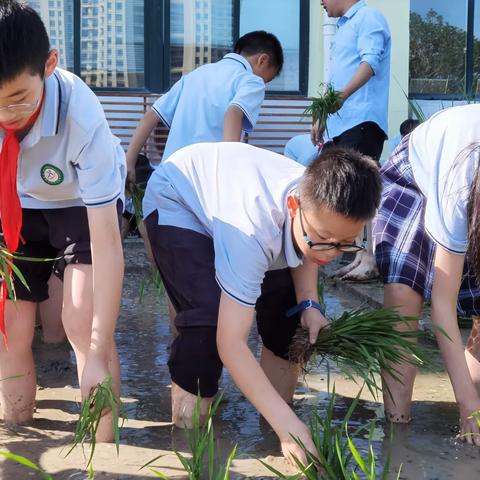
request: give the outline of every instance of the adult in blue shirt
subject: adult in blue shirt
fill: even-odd
[[[322,143],[325,129],[329,139],[323,148],[336,147],[352,148],[379,161],[388,132],[388,105],[390,74],[391,37],[388,24],[382,13],[368,6],[364,0],[322,0],[322,4],[329,17],[339,18],[337,25],[337,31],[332,44],[332,75],[331,82],[334,88],[341,93],[342,101],[336,114],[330,115],[326,125],[316,125],[312,130],[312,140],[315,144]],[[371,229],[370,224],[367,228],[368,248],[357,256],[354,262],[336,272],[336,276],[350,280],[365,280],[378,276],[371,246]]]

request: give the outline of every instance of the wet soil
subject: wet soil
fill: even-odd
[[[96,479],[135,479],[154,478],[153,473],[139,468],[155,457],[162,456],[154,465],[164,473],[175,478],[186,478],[173,453],[173,449],[183,452],[188,451],[183,432],[172,428],[170,421],[170,381],[166,364],[170,334],[167,308],[163,292],[150,280],[149,267],[140,242],[131,239],[126,246],[127,268],[121,316],[118,323],[117,341],[121,362],[123,383],[122,392],[128,418],[123,429],[119,457],[113,445],[97,445],[94,466]],[[374,449],[382,462],[390,452],[393,479],[402,465],[400,478],[412,480],[480,479],[480,450],[457,442],[455,436],[458,414],[449,380],[442,367],[435,371],[419,372],[414,392],[413,421],[410,425],[395,428],[393,439],[384,427],[382,402],[363,391],[360,404],[352,418],[352,426],[361,426],[373,419],[378,420],[374,438]],[[37,337],[34,347],[38,372],[37,408],[33,425],[10,429],[0,422],[0,449],[24,456],[39,464],[56,479],[87,479],[85,455],[79,446],[66,458],[79,408],[79,392],[73,355],[68,347],[45,345]],[[220,449],[226,457],[236,443],[238,450],[231,478],[269,478],[273,476],[257,460],[264,459],[280,470],[289,470],[281,455],[275,434],[233,384],[225,371],[222,384],[224,397],[215,421],[215,431]],[[299,384],[294,407],[299,416],[306,420],[314,409],[324,410],[329,400],[328,387],[334,384],[337,393],[336,418],[340,421],[360,387],[332,369],[328,375],[326,365],[312,370]],[[325,290],[325,298],[331,315],[359,306],[362,300],[338,288]],[[0,480],[42,478],[36,474],[13,462],[0,460]],[[261,349],[256,334],[252,332],[249,344],[255,353]]]

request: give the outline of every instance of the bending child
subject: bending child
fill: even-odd
[[[380,198],[380,178],[375,162],[353,151],[333,149],[318,157],[307,169],[286,157],[242,143],[225,142],[198,144],[181,149],[158,167],[149,181],[144,199],[145,220],[155,260],[176,313],[175,323],[178,333],[172,344],[168,363],[172,379],[172,413],[174,424],[189,427],[197,393],[202,396],[201,407],[205,414],[217,390],[223,364],[228,368],[236,384],[270,424],[278,435],[285,455],[303,457],[291,435],[300,438],[308,448],[313,448],[308,429],[296,416],[290,407],[299,373],[299,366],[288,362],[289,345],[299,324],[310,331],[310,340],[314,342],[319,330],[327,325],[318,303],[318,269],[344,252],[357,252],[363,247],[355,245],[355,238],[375,212]],[[257,328],[264,344],[259,365],[246,343],[256,311]],[[288,317],[286,312],[296,306],[297,313]]]
[[[401,315],[417,317],[421,315],[425,299],[431,299],[431,316],[433,325],[442,328],[436,330],[437,340],[450,377],[460,412],[460,430],[461,438],[480,446],[479,418],[473,414],[480,411],[480,300],[478,281],[480,277],[480,175],[478,167],[480,148],[480,105],[467,105],[446,110],[436,114],[405,137],[382,169],[383,189],[381,206],[374,222],[374,239],[376,260],[385,285],[384,302],[386,307],[399,307]],[[395,365],[401,376],[401,383],[389,378],[384,389],[384,402],[387,417],[394,422],[409,422],[412,393],[416,371],[411,365]],[[463,314],[473,316],[473,328],[465,352],[457,321],[457,311]],[[413,322],[411,328],[417,328],[417,322]]]
[[[283,65],[283,51],[280,43],[274,35],[263,31],[254,31],[243,36],[236,42],[233,53],[228,54],[218,62],[201,66],[183,77],[165,94],[160,97],[142,119],[135,132],[127,153],[128,181],[135,182],[135,167],[138,155],[150,134],[160,121],[169,128],[169,132],[162,161],[166,160],[178,149],[195,143],[225,141],[240,141],[242,131],[252,131],[255,125],[265,96],[265,84],[271,81],[281,72]]]
[[[47,32],[38,14],[23,2],[5,0],[0,3],[0,136],[2,143],[0,158],[0,213],[5,243],[9,250],[19,256],[58,259],[54,262],[14,261],[27,281],[28,290],[14,274],[16,301],[6,300],[5,319],[0,315],[0,326],[8,338],[8,347],[0,340],[0,378],[8,379],[0,383],[0,400],[5,422],[16,424],[31,421],[35,405],[36,378],[31,346],[35,322],[36,303],[48,298],[48,280],[53,270],[63,281],[63,325],[76,357],[79,381],[83,398],[110,373],[113,377],[116,390],[120,388],[119,367],[114,338],[114,331],[119,311],[124,267],[119,225],[126,171],[125,156],[118,139],[111,134],[99,101],[90,89],[78,77],[57,67],[58,53],[50,48]],[[113,436],[111,419],[104,415],[97,436],[98,441],[110,440]]]

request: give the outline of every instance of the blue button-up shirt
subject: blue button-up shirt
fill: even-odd
[[[364,122],[371,121],[376,123],[387,135],[388,129],[388,107],[390,71],[391,36],[388,24],[382,13],[366,5],[365,1],[361,0],[355,4],[338,20],[337,31],[332,44],[332,77],[331,82],[336,90],[342,91],[353,77],[362,62],[367,62],[372,68],[374,75],[366,84],[350,96],[336,115],[331,115],[327,123],[327,133],[330,138],[338,136],[344,132]]]

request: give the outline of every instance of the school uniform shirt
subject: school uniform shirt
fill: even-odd
[[[327,122],[327,130],[329,138],[333,138],[362,123],[369,121],[374,122],[388,135],[388,109],[390,74],[391,36],[388,24],[382,13],[366,5],[365,1],[361,0],[353,5],[337,22],[337,30],[332,43],[332,75],[331,82],[336,90],[342,91],[353,77],[362,62],[368,63],[373,70],[374,74],[367,83],[348,98],[337,114],[330,115]]]
[[[467,251],[468,237],[468,222],[467,209],[470,190],[477,169],[479,152],[478,148],[480,125],[480,105],[474,104],[446,109],[439,112],[420,125],[409,136],[409,159],[416,184],[426,198],[425,217],[425,228],[430,237],[437,243],[452,253],[463,254]],[[473,145],[478,145],[474,152]]]
[[[248,132],[254,128],[265,96],[265,84],[262,78],[253,73],[250,63],[241,55],[230,53],[218,62],[201,66],[192,72],[184,76],[164,95],[155,102],[152,108],[164,124],[170,128],[162,160],[168,159],[172,153],[185,146],[197,143],[223,141],[224,116],[229,107],[236,106],[244,113],[243,130]]]
[[[115,202],[119,198],[123,199],[126,174],[125,154],[118,139],[111,133],[102,108],[96,96],[81,79],[71,73],[61,69],[57,69],[45,82],[45,96],[39,117],[28,134],[20,144],[17,172],[17,190],[23,208],[38,209],[66,208],[75,206],[100,207]],[[4,132],[0,130],[0,147]]]
[[[249,145],[236,142],[198,144],[183,148],[171,156],[168,162],[160,164],[148,182],[143,203],[145,217],[158,210],[159,224],[193,230],[212,238],[214,243],[216,279],[222,290],[233,299],[246,306],[254,306],[258,298],[265,271],[298,266],[302,262],[294,247],[291,229],[291,220],[286,206],[287,196],[294,192],[305,168],[297,163],[278,154]]]
[[[297,162],[306,167],[312,163],[319,155],[319,148],[312,144],[312,142],[310,134],[304,134],[300,135],[297,135],[290,139],[285,146],[284,152],[284,156]]]

